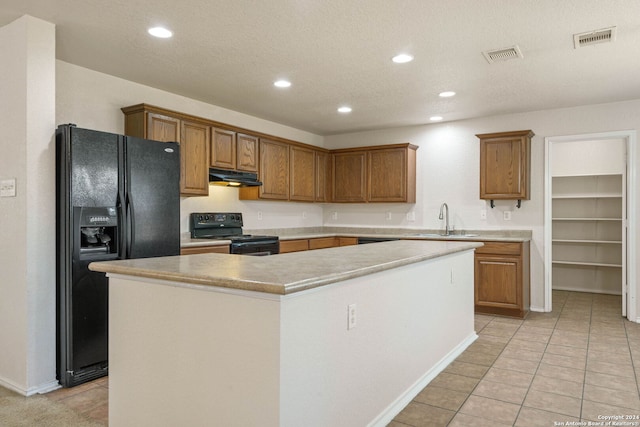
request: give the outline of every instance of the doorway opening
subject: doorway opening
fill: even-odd
[[[636,298],[637,290],[635,261],[636,229],[635,197],[636,191],[635,131],[619,131],[593,134],[551,137],[545,138],[545,209],[544,213],[545,311],[552,311],[553,290],[586,292],[617,295],[621,297],[620,315],[638,323]]]

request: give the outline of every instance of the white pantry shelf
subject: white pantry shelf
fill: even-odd
[[[601,267],[622,268],[622,264],[603,263],[593,262],[566,261],[560,260],[555,260],[551,262],[555,265],[569,265],[578,266]]]

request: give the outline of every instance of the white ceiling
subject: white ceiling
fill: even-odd
[[[443,115],[444,121],[640,98],[640,0],[629,0],[180,0],[2,0],[0,7],[0,27],[27,13],[57,25],[57,58],[70,63],[322,135],[388,127],[428,123],[431,115]],[[617,26],[616,42],[573,49],[573,34]],[[520,47],[525,58],[488,64],[481,52],[516,45]],[[172,40],[152,39],[146,32],[148,27],[162,24],[174,31]],[[391,62],[391,57],[403,51],[416,56],[413,62],[400,65]],[[289,89],[275,89],[272,84],[277,78],[288,78],[293,84]],[[438,92],[454,89],[458,96],[440,100]],[[345,116],[335,110],[344,104],[352,106],[353,112]]]

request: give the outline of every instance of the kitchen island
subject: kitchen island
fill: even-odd
[[[430,381],[475,339],[473,316],[473,250],[482,244],[471,242],[395,241],[261,257],[218,254],[207,254],[94,263],[89,268],[108,273],[110,286],[109,315],[110,425],[271,426],[385,425]]]

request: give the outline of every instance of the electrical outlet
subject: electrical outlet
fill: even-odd
[[[356,303],[348,305],[348,320],[347,329],[349,330],[355,328],[357,319],[356,316]]]
[[[261,211],[258,211],[257,214],[257,218],[258,220],[262,220],[263,219],[263,215]]]
[[[486,220],[487,218],[487,211],[488,210],[484,209],[480,211],[480,219],[482,220]]]
[[[386,220],[391,220],[392,218],[392,213],[390,212],[386,212],[385,216]]]
[[[506,221],[510,221],[511,219],[511,211],[504,211],[503,214],[503,219]]]
[[[338,218],[338,213],[335,211],[333,211],[331,215],[331,219],[333,220],[337,220]]]
[[[8,179],[0,181],[0,197],[15,197],[16,195],[16,179],[14,178],[10,178],[12,179]]]
[[[304,211],[302,213],[302,218],[305,219],[307,218],[307,213],[308,212]]]
[[[415,221],[415,212],[413,211],[411,211],[406,214],[407,221]]]
[[[450,283],[452,284],[455,283],[454,276],[454,271],[455,270],[451,269],[450,279]]]

